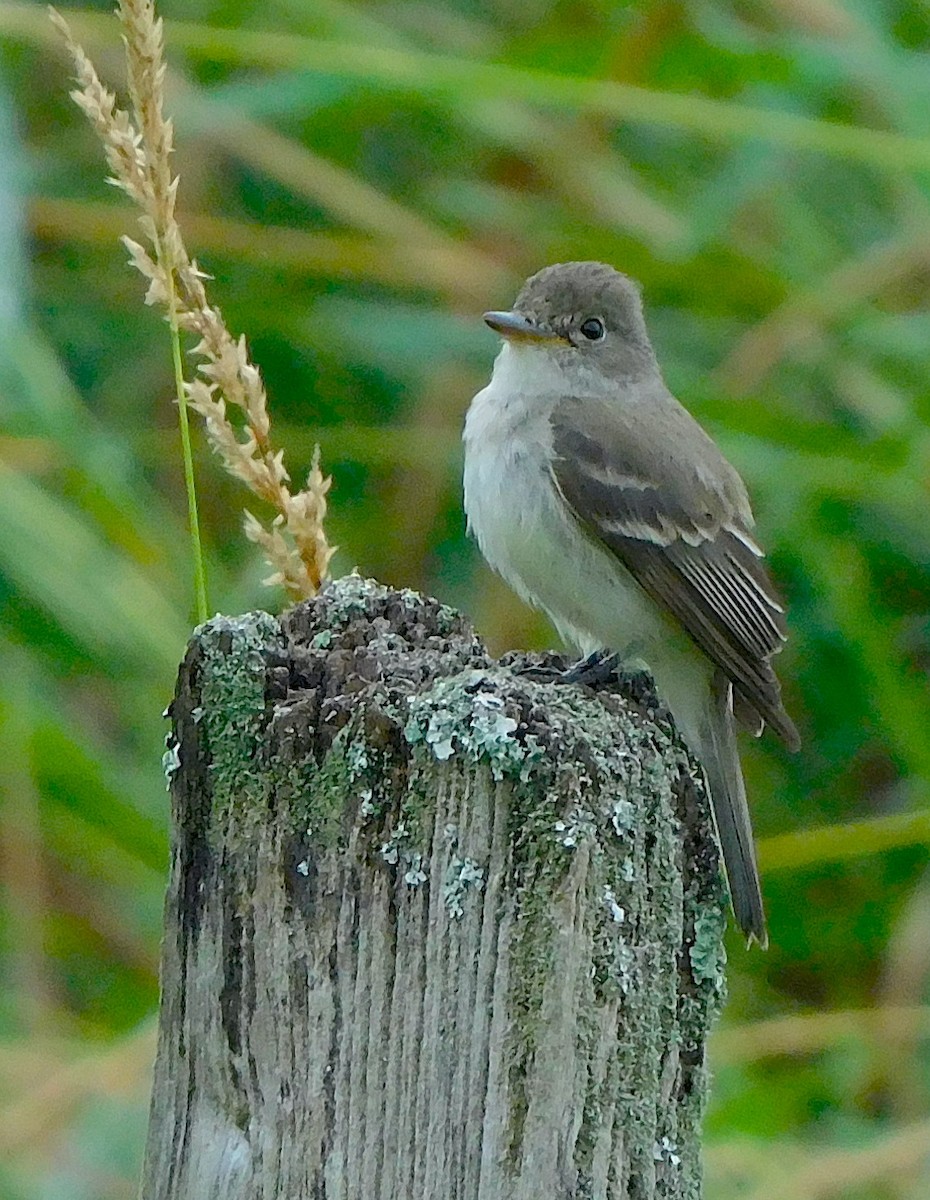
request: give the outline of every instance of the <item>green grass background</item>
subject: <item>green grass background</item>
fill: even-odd
[[[926,675],[930,652],[930,5],[924,0],[659,0],[623,6],[610,0],[385,0],[366,4],[329,0],[164,0],[183,228],[233,332],[245,332],[268,385],[276,435],[298,480],[318,440],[334,482],[329,533],[340,549],[333,567],[427,590],[467,611],[495,650],[552,645],[553,633],[490,575],[463,534],[460,429],[468,399],[485,380],[497,345],[479,313],[507,306],[524,275],[553,260],[600,257],[639,278],[666,378],[744,473],[791,617],[792,639],[780,661],[787,701],[806,742],[795,758],[769,740],[745,746],[745,765],[764,866],[773,946],[766,955],[731,943],[731,998],[713,1048],[714,1090],[707,1126],[708,1200],[918,1200],[930,1194],[930,878],[930,704]],[[192,596],[168,336],[117,242],[136,217],[104,179],[98,145],[67,97],[68,65],[40,4],[0,2],[0,1199],[133,1197],[147,1108],[166,841],[161,718],[191,623]],[[239,529],[244,497],[196,438],[212,610],[282,605]],[[104,3],[66,12],[108,83],[123,80],[117,24]]]

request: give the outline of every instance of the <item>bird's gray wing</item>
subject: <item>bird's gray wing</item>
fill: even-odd
[[[582,526],[612,551],[648,594],[677,619],[698,646],[733,683],[733,711],[739,721],[758,734],[766,721],[792,749],[800,743],[797,731],[782,707],[779,684],[769,661],[787,637],[784,613],[762,561],[762,553],[750,534],[752,519],[742,482],[710,439],[684,409],[665,392],[650,417],[650,446],[645,445],[636,417],[605,403],[566,401],[556,407],[551,418],[554,456],[552,470],[558,489]]]

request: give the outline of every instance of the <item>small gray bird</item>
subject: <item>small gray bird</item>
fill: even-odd
[[[484,320],[505,339],[489,383],[472,401],[465,424],[464,496],[468,523],[486,560],[525,600],[546,612],[564,639],[584,655],[613,652],[628,666],[646,665],[686,742],[704,766],[738,925],[749,940],[768,941],[750,820],[735,738],[736,723],[759,735],[767,722],[792,750],[799,746],[798,732],[781,704],[780,687],[769,660],[786,638],[785,615],[764,568],[745,485],[711,439],[666,388],[646,329],[638,289],[631,280],[602,262],[577,262],[550,266],[528,279],[510,312],[486,312]]]

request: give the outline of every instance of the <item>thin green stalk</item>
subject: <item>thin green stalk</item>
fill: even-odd
[[[208,606],[205,571],[203,557],[192,455],[188,409],[185,389],[179,330],[176,313],[176,299],[173,274],[169,269],[166,273],[169,293],[169,321],[178,410],[188,514],[197,616],[198,623],[206,622],[208,615]]]

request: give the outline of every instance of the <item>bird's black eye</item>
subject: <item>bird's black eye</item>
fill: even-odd
[[[605,335],[605,328],[603,322],[595,316],[584,320],[580,327],[580,331],[586,339],[593,341],[600,341]]]

